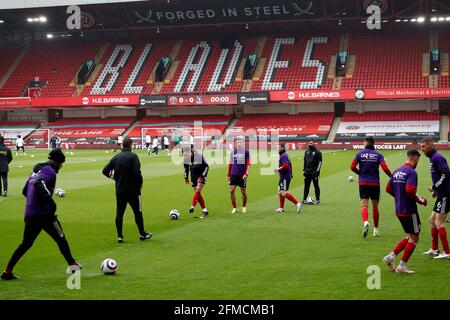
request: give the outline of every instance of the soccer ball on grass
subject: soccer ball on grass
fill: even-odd
[[[175,209],[172,209],[169,214],[170,219],[174,220],[178,220],[180,215],[179,211]]]
[[[110,275],[115,274],[118,268],[118,265],[116,261],[110,258],[106,258],[101,264],[101,271],[106,275]]]
[[[65,197],[66,193],[63,189],[59,188],[55,189],[55,194],[59,197]]]

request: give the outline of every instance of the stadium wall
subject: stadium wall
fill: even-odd
[[[280,113],[295,114],[302,113],[325,112],[334,112],[334,104],[326,103],[304,103],[302,104],[298,103],[296,104],[275,104],[256,106],[245,106],[243,109],[245,114],[253,114],[276,113]]]
[[[76,108],[72,109],[64,109],[64,118],[83,117],[116,117],[120,116],[133,117],[136,115],[136,109],[121,109],[117,108],[93,109],[87,109]]]
[[[346,102],[346,112],[359,112],[382,111],[426,111],[431,112],[439,110],[439,100],[430,100],[402,101],[397,101],[391,100],[389,101],[364,101]]]
[[[175,108],[169,109],[165,108],[155,109],[147,109],[147,116],[165,116],[163,117],[182,115],[229,115],[233,113],[233,106],[214,106],[210,107],[193,107]]]

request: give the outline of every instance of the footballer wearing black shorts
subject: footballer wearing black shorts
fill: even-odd
[[[209,169],[209,166],[202,154],[199,153],[190,147],[183,148],[184,164],[184,179],[186,184],[189,184],[189,174],[191,177],[191,182],[195,193],[192,199],[192,204],[189,210],[189,213],[193,213],[195,209],[195,206],[199,203],[202,209],[202,213],[200,218],[204,218],[209,214],[205,204],[205,200],[202,196],[201,192],[204,187],[205,186]]]
[[[237,212],[237,208],[236,199],[235,193],[236,187],[240,187],[241,192],[242,196],[242,212],[245,213],[247,212],[246,204],[247,202],[247,194],[246,190],[247,184],[247,179],[249,171],[250,165],[250,155],[249,150],[245,148],[245,143],[242,137],[239,137],[236,141],[236,146],[231,152],[227,178],[229,182],[230,189],[230,193],[232,205],[232,212],[233,214]]]

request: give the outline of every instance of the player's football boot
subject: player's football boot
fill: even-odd
[[[246,207],[242,207],[242,213],[246,213],[247,212],[247,208]]]
[[[76,271],[80,271],[82,269],[82,265],[78,263],[75,262],[74,264],[68,266],[68,268],[70,272],[71,273],[75,273]]]
[[[16,276],[11,272],[7,273],[8,272],[3,272],[1,276],[1,279],[4,280],[15,280],[20,278]]]
[[[431,247],[428,251],[424,252],[423,251],[423,255],[426,255],[437,256],[441,253],[440,252],[439,250],[433,250]]]
[[[395,258],[390,254],[383,258],[383,260],[386,264],[389,269],[394,272],[396,271],[395,260]]]
[[[378,231],[379,230],[374,230],[373,233],[373,237],[380,237],[380,235]]]
[[[200,217],[200,219],[202,219],[209,215],[209,213],[207,209],[205,207],[202,211],[202,213]]]
[[[275,210],[275,212],[280,213],[284,213],[285,212],[284,208],[279,208]]]
[[[370,224],[366,222],[364,225],[362,235],[363,238],[367,238],[369,232]]]
[[[395,270],[396,273],[400,273],[413,274],[416,272],[411,270],[406,266],[407,265],[401,266],[399,265]]]
[[[450,254],[448,254],[444,252],[434,257],[434,259],[450,259]]]
[[[195,207],[193,206],[191,206],[189,210],[189,212],[191,215],[194,211]]]
[[[117,242],[120,243],[124,243],[125,242],[123,237],[118,237]]]
[[[300,202],[299,201],[296,205],[296,210],[297,214],[300,214],[302,207],[302,203]]]
[[[139,236],[139,239],[142,241],[147,240],[152,238],[152,233],[146,232],[145,233]]]
[[[231,212],[233,214],[235,214],[237,211],[236,207],[235,209],[234,207]]]
[[[7,191],[4,191],[3,193],[3,197],[7,197]]]

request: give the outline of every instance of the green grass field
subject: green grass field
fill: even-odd
[[[144,179],[143,196],[143,209],[146,227],[154,235],[150,241],[140,242],[131,209],[127,209],[124,222],[125,244],[117,244],[114,221],[115,214],[114,182],[102,176],[100,171],[113,154],[102,151],[87,151],[75,150],[73,155],[67,155],[67,161],[58,176],[58,186],[67,191],[66,198],[56,198],[59,217],[75,257],[83,266],[80,290],[69,290],[66,286],[66,265],[54,242],[43,232],[30,250],[15,268],[15,273],[22,278],[18,281],[0,282],[0,299],[446,299],[450,298],[450,287],[448,283],[450,261],[437,261],[420,254],[430,247],[430,234],[427,221],[432,205],[419,208],[423,227],[422,238],[408,266],[418,273],[414,275],[400,275],[389,272],[381,260],[403,236],[403,229],[394,214],[392,198],[383,191],[380,210],[380,238],[362,238],[357,182],[346,182],[350,173],[349,166],[355,151],[324,152],[324,163],[321,177],[322,199],[320,206],[305,206],[298,216],[292,203],[286,201],[286,213],[278,214],[273,211],[278,207],[277,175],[260,175],[260,165],[253,165],[249,179],[248,192],[249,196],[248,213],[231,215],[225,165],[212,165],[203,195],[211,215],[206,219],[196,219],[200,213],[200,208],[191,216],[187,213],[193,193],[192,189],[183,183],[183,166],[171,164],[169,156],[149,157],[139,151]],[[34,164],[46,159],[46,151],[31,151],[27,156],[15,158],[11,166],[9,196],[0,200],[0,268],[4,268],[13,251],[21,241],[23,226],[23,212],[25,200],[20,191]],[[291,151],[290,155],[294,168],[294,176],[290,192],[300,199],[303,189],[301,153]],[[426,189],[430,182],[428,158],[423,156],[419,165],[419,193],[432,200]],[[381,269],[381,290],[367,289],[367,267],[377,264]],[[116,276],[104,276],[100,270],[100,262],[109,256],[120,264]],[[390,167],[394,169],[403,163],[405,151],[383,152]],[[173,208],[181,210],[181,218],[177,221],[169,220],[168,213]],[[383,175],[383,188],[388,178]]]

